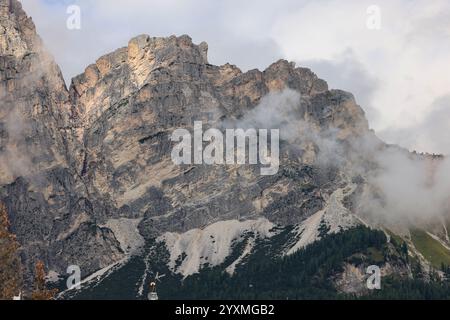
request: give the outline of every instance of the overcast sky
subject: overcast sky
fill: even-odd
[[[22,0],[25,9],[35,22],[39,33],[61,67],[67,81],[103,54],[126,45],[130,38],[143,33],[153,36],[190,35],[197,44],[205,40],[209,45],[209,62],[215,64],[233,63],[244,71],[255,68],[263,69],[280,58],[296,61],[297,65],[309,67],[333,87],[350,91],[366,112],[371,126],[385,141],[421,151],[450,154],[450,0],[385,0],[381,1],[349,0],[288,0],[284,1],[242,0]],[[68,5],[78,5],[81,10],[81,30],[69,30],[66,26]],[[375,28],[378,20],[380,28]]]

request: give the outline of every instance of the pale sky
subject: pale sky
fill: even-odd
[[[205,40],[209,45],[209,62],[215,64],[233,63],[244,71],[255,68],[263,69],[277,60],[283,58],[310,68],[329,83],[330,87],[351,91],[366,112],[370,125],[385,142],[398,144],[413,150],[450,154],[450,0],[346,0],[272,0],[26,0],[22,0],[24,7],[36,24],[39,33],[61,67],[67,82],[101,55],[126,45],[130,38],[143,33],[153,36],[190,35],[197,44]],[[81,30],[70,30],[66,27],[67,7],[75,4],[81,8]],[[367,21],[380,21],[379,29],[368,28]]]

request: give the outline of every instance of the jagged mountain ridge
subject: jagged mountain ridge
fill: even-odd
[[[36,260],[42,259],[49,270],[63,275],[68,265],[78,264],[85,276],[122,260],[142,244],[155,238],[186,233],[225,221],[256,221],[261,218],[271,224],[296,225],[301,235],[297,249],[318,239],[318,228],[324,223],[332,233],[360,223],[343,201],[365,183],[347,169],[354,159],[347,159],[339,165],[321,166],[317,164],[321,147],[311,141],[304,141],[297,135],[287,138],[281,147],[280,171],[274,176],[260,176],[258,166],[176,166],[170,159],[170,133],[177,128],[192,128],[193,120],[201,120],[209,127],[220,127],[226,122],[237,122],[259,106],[268,95],[274,95],[283,103],[289,104],[294,99],[292,126],[304,124],[319,135],[336,131],[336,140],[353,155],[351,140],[362,136],[374,143],[374,150],[387,147],[370,131],[363,111],[350,93],[328,89],[326,82],[309,70],[283,60],[276,62],[263,71],[253,70],[244,73],[233,65],[214,66],[208,63],[206,42],[196,46],[188,36],[159,38],[142,35],[130,40],[127,46],[100,58],[72,81],[70,88],[66,89],[59,68],[43,47],[32,22],[25,14],[18,1],[0,0],[0,51],[1,141],[2,159],[0,196],[9,209],[13,230],[22,246],[22,253],[28,277]],[[15,129],[9,125],[13,123],[24,123]],[[193,268],[202,266],[200,259]]]

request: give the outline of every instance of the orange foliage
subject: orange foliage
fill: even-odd
[[[36,264],[35,269],[35,279],[34,290],[32,294],[32,299],[35,300],[49,300],[53,299],[58,292],[58,290],[56,289],[47,289],[46,287],[46,283],[45,279],[46,275],[44,263],[42,261],[38,261]]]
[[[19,245],[16,239],[16,236],[9,231],[10,225],[9,219],[6,207],[3,203],[0,203],[0,299],[7,300],[11,300],[13,296],[18,295],[21,289],[21,264],[17,252]]]

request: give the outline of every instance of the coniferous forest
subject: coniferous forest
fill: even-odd
[[[185,278],[178,274],[172,274],[166,265],[167,253],[163,246],[159,247],[157,256],[153,257],[150,267],[158,270],[166,275],[158,285],[159,299],[262,299],[267,300],[324,299],[450,299],[450,282],[432,272],[431,276],[422,270],[419,263],[410,257],[405,243],[393,238],[388,240],[384,232],[360,226],[336,234],[324,235],[321,241],[315,242],[289,256],[281,255],[286,239],[290,234],[289,228],[270,239],[258,241],[253,252],[238,265],[232,276],[224,270],[242,253],[245,242],[236,243],[233,252],[222,265],[211,267],[204,267],[200,272]],[[135,285],[139,280],[136,275],[141,274],[145,264],[141,258],[135,257],[126,265],[92,288],[84,290],[69,298],[78,299],[94,298],[99,299],[135,299],[137,290]],[[368,265],[378,265],[383,267],[386,263],[399,268],[407,268],[411,274],[400,276],[396,274],[381,277],[381,290],[366,290],[359,294],[344,293],[336,288],[336,280],[344,270],[344,264],[350,264],[365,270]],[[443,266],[444,274],[450,274],[450,268]],[[365,286],[366,277],[361,280],[361,286]],[[145,299],[147,292],[144,287],[144,294],[139,297]]]

